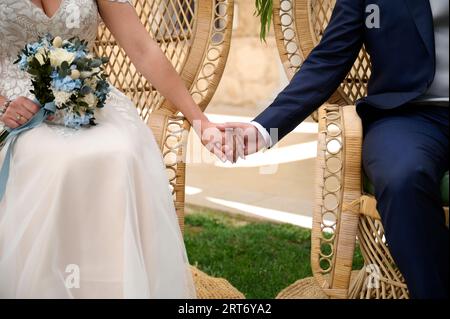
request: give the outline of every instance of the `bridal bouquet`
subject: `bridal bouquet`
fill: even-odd
[[[104,64],[108,62],[108,58],[99,58],[90,53],[87,46],[87,42],[76,37],[66,40],[46,34],[36,42],[27,44],[14,63],[18,65],[21,70],[31,75],[32,88],[31,92],[35,97],[36,101],[41,107],[41,111],[30,122],[29,126],[43,121],[58,110],[63,110],[64,117],[63,122],[65,126],[77,129],[83,127],[95,125],[94,110],[103,107],[110,89],[104,71]],[[0,137],[0,146],[4,141],[13,130],[1,132]]]
[[[21,70],[28,73],[31,77],[32,87],[31,93],[35,95],[35,102],[40,105],[40,109],[30,121],[17,128],[0,130],[0,148],[10,141],[0,173],[0,201],[4,192],[9,174],[9,168],[14,144],[18,135],[39,125],[59,110],[64,114],[63,122],[65,126],[77,129],[95,125],[94,112],[96,108],[102,108],[105,104],[110,88],[104,72],[104,64],[108,62],[108,58],[96,58],[88,50],[87,42],[76,37],[67,40],[47,35],[35,42],[27,44],[14,63],[18,65]]]
[[[35,43],[27,44],[16,62],[20,69],[30,74],[32,78],[33,90],[31,91],[41,105],[53,102],[58,110],[66,109],[64,124],[69,127],[78,128],[82,126],[95,125],[94,118],[94,109],[103,107],[109,90],[109,86],[102,66],[108,62],[108,58],[96,58],[88,51],[87,42],[76,37],[68,40],[63,40],[59,37],[53,38],[49,34]]]

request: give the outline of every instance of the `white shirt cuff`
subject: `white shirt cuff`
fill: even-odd
[[[269,148],[272,147],[272,140],[270,135],[264,127],[260,124],[258,122],[252,121],[251,124],[256,127],[256,128],[263,137],[265,145],[265,147]]]

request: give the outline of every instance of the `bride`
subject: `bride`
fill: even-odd
[[[105,107],[96,113],[98,126],[75,131],[55,124],[50,121],[21,135],[14,146],[9,178],[5,194],[0,203],[0,298],[195,298],[195,291],[182,238],[168,185],[161,154],[150,130],[140,119],[132,102],[113,87]],[[30,79],[13,62],[24,45],[47,33],[67,38],[78,36],[86,40],[93,46],[99,21],[103,20],[140,72],[192,122],[201,121],[200,136],[207,128],[214,128],[192,99],[183,83],[156,43],[148,35],[129,0],[0,0],[0,109],[3,113],[0,119],[6,127],[15,128],[26,123],[39,109],[32,100]],[[79,10],[80,24],[75,28],[68,26],[67,22],[75,7]],[[0,154],[0,167],[5,155],[4,147]]]

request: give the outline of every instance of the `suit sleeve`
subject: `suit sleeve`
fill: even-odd
[[[287,87],[282,91],[271,105],[254,120],[263,126],[270,133],[272,128],[278,128],[277,140],[281,140],[286,135],[294,129],[314,111],[329,99],[349,72],[363,44],[364,24],[364,0],[337,0],[330,22],[324,33],[321,41],[311,53]]]

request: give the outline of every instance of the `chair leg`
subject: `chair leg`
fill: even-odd
[[[409,299],[409,293],[405,281],[394,261],[385,239],[383,226],[379,215],[376,209],[376,202],[375,198],[367,196],[362,196],[360,202],[360,215],[358,227],[358,238],[360,247],[365,263],[363,269],[361,269],[357,279],[350,288],[350,293],[348,297],[358,299]]]

